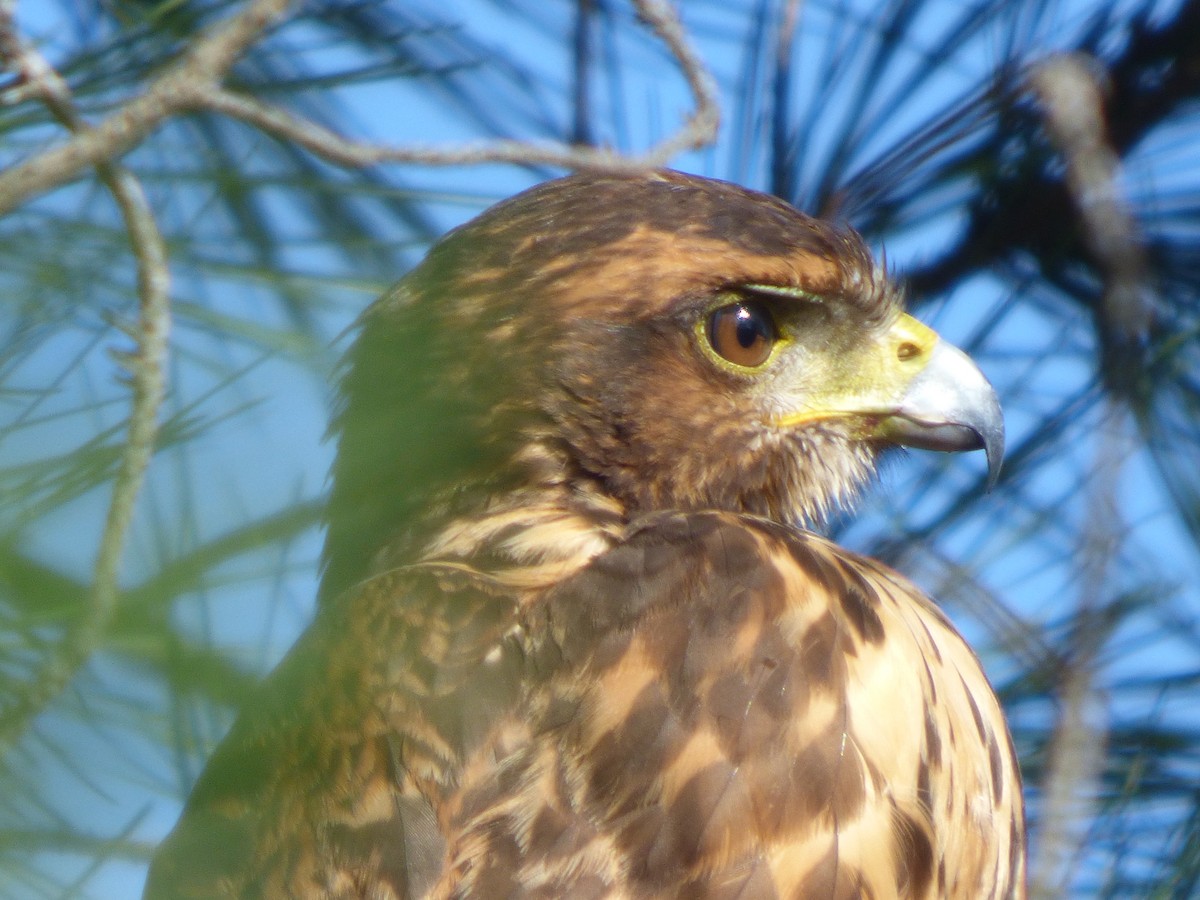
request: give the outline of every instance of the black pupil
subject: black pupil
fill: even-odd
[[[758,341],[768,337],[766,328],[761,316],[755,315],[756,311],[747,306],[742,306],[737,309],[736,316],[736,338],[742,348],[749,349]]]

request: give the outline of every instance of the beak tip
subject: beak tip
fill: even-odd
[[[1002,468],[1005,450],[1005,427],[1002,409],[993,387],[983,378],[983,389],[978,392],[978,412],[979,434],[986,457],[988,472],[984,491],[990,493],[998,483]]]
[[[985,487],[985,492],[990,493],[998,482],[1003,465],[1004,447],[1004,434],[1002,428],[991,435],[984,435],[984,447],[986,455],[988,472]]]

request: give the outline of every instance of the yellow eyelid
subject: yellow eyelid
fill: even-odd
[[[817,303],[824,303],[826,299],[822,296],[797,287],[792,286],[750,283],[739,286],[741,290],[749,294],[775,298],[782,298],[792,300],[802,300]]]

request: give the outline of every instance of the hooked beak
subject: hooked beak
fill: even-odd
[[[932,349],[927,363],[909,384],[894,412],[880,423],[879,436],[898,444],[916,448],[949,452],[984,449],[988,465],[987,489],[994,487],[1000,472],[1005,444],[1004,423],[999,401],[994,389],[971,359],[956,347],[939,339]]]
[[[985,376],[965,353],[940,338],[934,331],[907,314],[901,314],[884,335],[849,356],[825,360],[822,387],[804,396],[802,406],[773,420],[777,426],[794,427],[825,420],[850,420],[859,423],[861,437],[922,449],[945,451],[985,450],[989,469],[987,487],[990,491],[998,479],[1004,450],[1004,422],[997,395]]]

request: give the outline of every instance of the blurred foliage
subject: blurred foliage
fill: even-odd
[[[723,87],[726,120],[719,145],[678,161],[679,167],[773,191],[807,210],[849,220],[889,257],[923,316],[976,357],[1003,395],[1011,440],[1003,481],[983,498],[981,462],[919,454],[897,461],[854,519],[834,525],[840,540],[895,562],[939,596],[977,648],[1006,702],[1027,779],[1033,843],[1038,841],[1047,754],[1070,666],[1089,666],[1088,718],[1102,756],[1076,835],[1080,849],[1067,874],[1072,895],[1190,897],[1200,888],[1200,262],[1195,246],[1200,226],[1200,3],[900,0],[887,2],[688,0],[684,20]],[[234,122],[196,114],[157,131],[124,160],[147,188],[171,249],[175,325],[168,410],[126,558],[119,614],[83,672],[0,757],[0,896],[128,896],[250,681],[279,658],[312,610],[329,448],[321,444],[339,335],[374,296],[412,264],[437,233],[551,172],[498,167],[342,172]],[[672,128],[687,99],[668,58],[620,0],[464,0],[460,3],[312,0],[238,63],[232,84],[357,137],[407,143],[485,138],[582,139],[637,150]],[[122,329],[136,314],[133,256],[110,197],[88,176],[0,220],[0,696],[20,696],[82,605],[128,410],[128,394],[107,351],[129,346]],[[1110,139],[1122,158],[1122,185],[1147,250],[1153,325],[1120,361],[1133,374],[1114,378],[1101,268],[1088,252],[1058,157],[1024,81],[1030,64],[1064,49],[1089,53],[1106,78]],[[238,6],[217,0],[50,0],[21,9],[23,29],[65,76],[89,120],[108,115],[210,23]],[[0,164],[9,165],[62,136],[36,104],[0,108]]]

